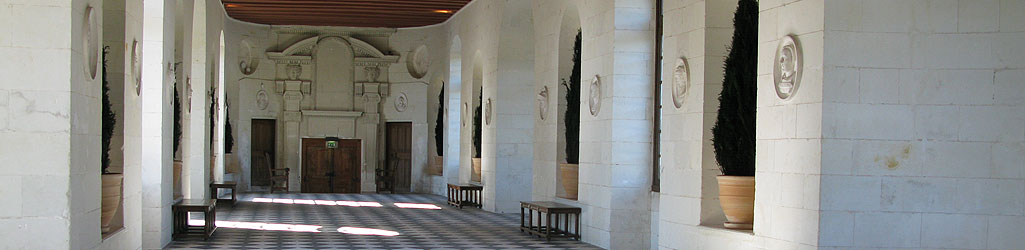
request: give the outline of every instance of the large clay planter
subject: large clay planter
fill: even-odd
[[[717,176],[719,187],[719,195],[721,206],[728,221],[724,223],[724,227],[731,229],[753,229],[754,210],[755,180],[753,176],[721,176]]]
[[[481,175],[482,171],[481,162],[481,158],[472,158],[472,166],[471,181],[474,182],[481,182]]]
[[[101,177],[101,233],[107,233],[111,231],[111,223],[115,214],[121,205],[123,177],[123,174],[103,174]]]
[[[225,153],[224,156],[224,163],[225,173],[240,173],[241,171],[235,163],[233,154],[231,153]]]
[[[441,176],[443,173],[443,158],[444,157],[440,156],[432,155],[430,163],[428,167],[428,174],[430,175]]]
[[[182,165],[183,165],[182,161],[175,160],[173,163],[172,184],[173,198],[176,199],[183,196],[182,189]]]
[[[561,178],[561,183],[565,192],[565,196],[561,198],[563,198],[576,200],[578,197],[578,175],[579,171],[578,164],[570,164],[562,163],[558,165]]]

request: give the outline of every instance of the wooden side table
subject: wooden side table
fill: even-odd
[[[202,237],[205,241],[211,236],[216,228],[216,199],[185,199],[176,203],[172,206],[173,224],[173,239],[183,239],[189,237]],[[200,212],[204,213],[204,218],[205,222],[203,226],[192,226],[188,224],[189,212]]]
[[[214,182],[210,184],[211,192],[211,197],[220,201],[230,201],[233,208],[237,200],[236,193],[236,189],[237,183],[233,181],[226,181],[224,182]],[[219,199],[218,194],[219,189],[226,189],[230,190],[231,194],[231,199]]]
[[[482,208],[481,193],[484,187],[471,184],[448,184],[448,204],[452,206],[458,207],[461,209],[466,206]]]
[[[581,239],[580,232],[580,220],[581,208],[549,201],[521,201],[521,223],[520,230],[529,234],[538,236],[550,241],[552,237],[567,238],[572,238],[579,241]],[[575,219],[574,232],[570,232],[570,219]],[[534,217],[535,211],[537,213],[536,226]],[[563,225],[559,228],[560,221]]]

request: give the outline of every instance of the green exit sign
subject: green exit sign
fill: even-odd
[[[326,141],[326,147],[331,149],[339,147],[338,146],[338,141]]]

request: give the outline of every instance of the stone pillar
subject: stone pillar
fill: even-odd
[[[284,141],[282,156],[283,159],[276,161],[280,164],[284,164],[289,170],[289,191],[301,191],[300,178],[300,153],[301,148],[300,125],[302,118],[300,104],[304,97],[304,86],[308,92],[309,86],[309,81],[290,80],[277,82],[279,93],[283,94],[284,108],[282,115],[284,137]]]
[[[363,144],[362,149],[363,150],[361,186],[362,192],[376,192],[376,170],[378,166],[378,132],[381,121],[379,109],[382,98],[382,85],[385,89],[388,84],[370,83],[364,83],[363,93],[359,93],[359,89],[356,94],[361,94],[358,99],[362,99],[364,109],[364,113],[357,126],[357,137],[362,139]]]
[[[143,50],[141,99],[142,99],[142,179],[143,200],[142,219],[143,231],[142,240],[144,249],[160,249],[170,241],[171,237],[172,167],[172,92],[173,76],[174,18],[175,0],[146,0],[143,21]]]
[[[208,68],[206,6],[205,1],[200,0],[195,2],[192,7],[192,25],[184,31],[191,34],[191,39],[184,42],[192,44],[182,53],[188,53],[192,56],[185,56],[186,70],[185,89],[184,94],[187,99],[183,101],[183,110],[189,110],[183,116],[183,136],[182,143],[183,177],[182,176],[185,197],[191,199],[204,199],[209,198],[210,168],[210,161],[209,122],[209,105],[210,101],[207,94],[209,87]]]

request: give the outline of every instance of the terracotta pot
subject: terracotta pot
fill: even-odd
[[[443,175],[443,157],[434,155],[432,156],[431,157],[431,161],[428,168],[428,174],[431,175],[439,176]]]
[[[472,166],[471,181],[474,182],[481,182],[481,172],[482,174],[481,158],[472,158]]]
[[[101,177],[101,233],[107,233],[111,231],[111,223],[117,211],[121,204],[123,178],[124,178],[123,174],[103,174]]]
[[[565,192],[565,196],[561,198],[563,198],[576,200],[578,197],[578,177],[579,171],[578,164],[570,164],[562,163],[558,165],[561,178],[561,183]]]
[[[172,182],[173,190],[172,188],[173,194],[173,198],[177,199],[179,197],[183,197],[182,190],[182,165],[183,165],[182,161],[177,160],[173,162],[173,169]]]
[[[754,176],[723,176],[717,176],[719,187],[719,197],[722,209],[727,218],[727,222],[723,223],[725,227],[731,229],[752,229],[754,216],[755,180]]]
[[[232,153],[225,153],[224,156],[224,163],[225,173],[240,173],[241,171],[238,166],[239,165],[235,164],[234,157]]]

